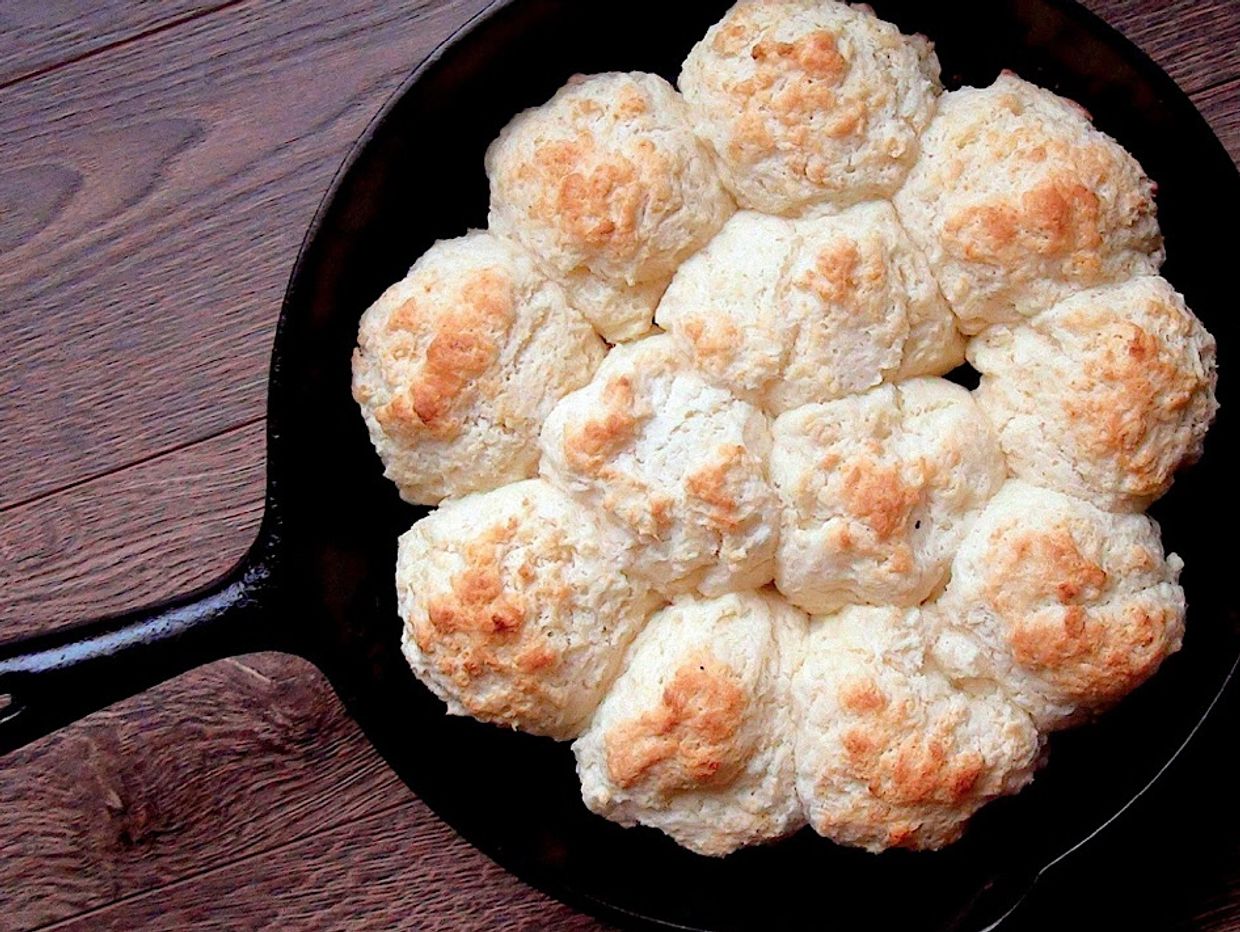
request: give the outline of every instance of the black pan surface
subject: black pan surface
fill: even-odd
[[[880,16],[935,40],[948,87],[989,84],[1003,67],[1083,103],[1101,127],[1133,151],[1156,181],[1169,258],[1164,271],[1219,340],[1222,410],[1204,456],[1153,509],[1168,547],[1183,555],[1190,612],[1185,648],[1146,686],[1097,724],[1054,736],[1050,764],[1025,793],[984,809],[962,842],[942,852],[869,854],[832,845],[810,833],[720,860],[695,857],[652,830],[620,828],[588,813],[580,799],[569,747],[452,717],[410,674],[401,656],[392,580],[397,536],[426,511],[403,504],[385,479],[350,394],[350,354],[361,312],[434,241],[486,225],[485,147],[515,112],[544,101],[574,72],[647,69],[674,80],[687,49],[731,3],[632,0],[620,7],[569,0],[515,0],[493,6],[421,66],[360,139],[320,209],[292,277],[276,337],[270,389],[268,511],[259,541],[245,563],[208,594],[36,642],[0,647],[0,692],[11,692],[14,704],[0,715],[0,752],[188,666],[236,651],[273,646],[303,654],[319,665],[388,763],[442,818],[500,864],[556,897],[615,922],[695,929],[775,928],[809,923],[844,929],[982,929],[1015,908],[1043,868],[1074,848],[1141,794],[1174,756],[1227,681],[1240,649],[1228,554],[1203,527],[1225,524],[1234,511],[1235,444],[1228,365],[1236,338],[1230,281],[1238,242],[1230,219],[1240,215],[1240,179],[1230,159],[1182,92],[1137,49],[1085,10],[1064,0],[977,0],[940,4],[914,0],[870,0]],[[88,698],[64,699],[66,683]]]

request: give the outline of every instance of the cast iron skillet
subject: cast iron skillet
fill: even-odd
[[[614,921],[699,929],[770,926],[829,916],[840,928],[979,929],[1011,912],[1042,871],[1142,796],[1197,726],[1229,679],[1240,649],[1228,554],[1198,529],[1231,516],[1236,459],[1227,380],[1206,455],[1155,509],[1169,547],[1185,557],[1190,619],[1185,647],[1154,680],[1098,724],[1055,737],[1050,765],[1025,793],[985,809],[962,842],[940,853],[870,855],[834,846],[806,832],[778,845],[713,860],[689,855],[650,829],[624,830],[588,813],[581,804],[569,747],[452,717],[412,678],[400,655],[392,580],[396,537],[426,510],[403,505],[382,473],[349,392],[350,353],[361,311],[432,242],[486,224],[485,146],[516,111],[543,101],[573,72],[643,69],[674,79],[683,55],[731,0],[630,0],[621,6],[566,0],[514,0],[493,5],[419,67],[358,142],[315,218],[292,276],[277,329],[270,381],[267,509],[257,541],[239,565],[216,585],[171,603],[0,647],[1,754],[200,663],[243,652],[273,649],[300,654],[320,667],[391,767],[449,824],[515,874],[570,903]],[[1240,215],[1240,180],[1230,159],[1181,91],[1140,52],[1099,20],[1066,0],[981,0],[938,5],[916,0],[871,0],[881,16],[935,39],[948,85],[988,84],[1004,66],[1087,105],[1100,125],[1132,150],[1160,185],[1159,204],[1170,256],[1165,271],[1218,338],[1225,367],[1236,340],[1232,290],[1237,242],[1225,225]]]

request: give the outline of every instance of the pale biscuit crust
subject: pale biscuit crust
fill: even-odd
[[[799,658],[806,617],[772,593],[742,593],[709,599],[685,595],[657,614],[634,643],[625,668],[574,748],[584,801],[591,810],[626,825],[641,824],[656,827],[695,852],[718,856],[747,845],[785,836],[804,824],[795,790],[789,686]]]
[[[1112,514],[1065,495],[1012,480],[996,495],[966,537],[953,562],[951,581],[937,606],[936,617],[941,633],[934,654],[956,681],[994,680],[1046,730],[1076,724],[1111,706],[1154,673],[1163,660],[1181,646],[1185,609],[1184,593],[1177,581],[1183,564],[1175,554],[1164,557],[1157,524],[1144,515]]]
[[[918,137],[930,121],[940,89],[938,62],[925,38],[905,36],[866,7],[818,0],[740,0],[689,53],[678,82],[694,112],[695,126],[718,154],[723,180],[743,208],[791,216],[812,209],[838,209],[867,200],[890,197],[902,182],[917,155]]]
[[[536,474],[538,454],[535,440],[548,411],[562,396],[586,383],[602,360],[606,347],[581,316],[566,303],[562,290],[539,275],[528,258],[500,239],[477,231],[459,239],[438,242],[422,256],[404,279],[389,288],[362,316],[353,362],[352,394],[361,408],[374,445],[404,499],[414,504],[435,504],[444,498],[488,489]]]
[[[847,604],[917,605],[941,586],[956,548],[973,519],[1002,483],[1006,470],[993,432],[967,391],[942,379],[917,379],[821,405],[809,405],[781,415],[774,423],[770,473],[783,505],[775,584],[795,604],[814,614],[833,611]]]
[[[575,77],[546,104],[518,115],[491,145],[485,158],[491,193],[490,226],[496,234],[517,238],[559,282],[602,335],[611,342],[636,338],[651,329],[654,307],[678,265],[713,237],[736,207],[722,186],[710,150],[693,135],[686,105],[674,89],[658,76],[634,72]]]
[[[645,585],[629,578],[618,568],[616,553],[624,545],[561,492],[538,478],[452,501],[413,525],[400,539],[396,577],[399,611],[404,623],[402,649],[416,676],[447,704],[449,712],[567,741],[581,731],[618,671],[626,649],[656,604]]]
[[[614,348],[590,385],[566,397],[549,415],[541,436],[543,475],[621,528],[632,543],[630,569],[669,596],[696,588],[708,595],[760,586],[772,579],[778,523],[778,503],[765,473],[770,441],[767,419],[754,407],[711,385],[692,370],[667,334]]]
[[[656,323],[669,332],[699,371],[713,383],[757,406],[764,406],[768,392],[784,371],[794,324],[784,311],[785,277],[799,238],[791,221],[747,211],[736,214],[704,249],[681,265],[656,310]]]
[[[821,402],[864,391],[885,381],[949,372],[964,360],[964,342],[923,258],[902,230],[890,205],[875,201],[832,216],[793,222],[751,212],[738,213],[704,250],[682,265],[659,305],[655,321],[670,332],[710,380],[775,415],[809,402]]]
[[[1092,127],[1088,114],[1075,104],[1005,72],[989,88],[965,88],[946,94],[922,140],[920,158],[894,202],[906,229],[926,255],[966,335],[996,323],[1014,323],[1043,310],[1076,291],[1158,271],[1164,256],[1153,198],[1154,186],[1135,159],[1119,143]]]
[[[1204,439],[1218,406],[1214,392],[1216,382],[1215,341],[1168,283],[1159,277],[1147,277],[1073,296],[1021,327],[993,327],[970,343],[969,360],[984,375],[975,398],[993,422],[1013,473],[1031,482],[1064,491],[1110,510],[1141,511],[1167,491],[1178,468],[1199,458]]]
[[[936,849],[957,840],[974,812],[995,797],[1013,794],[1029,782],[1041,760],[1041,739],[1028,716],[995,690],[958,691],[927,660],[918,609],[850,607],[836,615],[812,619],[803,659],[792,686],[798,792],[811,827],[829,839],[875,852],[889,848]]]

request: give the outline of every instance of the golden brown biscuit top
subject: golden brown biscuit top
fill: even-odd
[[[441,283],[433,276],[421,284],[424,297],[409,298],[388,318],[389,354],[394,359],[405,359],[412,353],[429,318],[433,334],[426,348],[420,373],[375,412],[377,420],[390,435],[412,443],[422,431],[440,439],[451,439],[459,433],[462,424],[454,412],[474,384],[474,380],[491,369],[514,317],[513,283],[504,272],[494,269],[479,269],[447,296]],[[427,314],[421,302],[436,307],[451,306],[448,312]]]
[[[613,728],[605,738],[607,764],[616,785],[628,789],[641,782],[667,797],[680,791],[727,783],[744,764],[751,749],[736,746],[736,739],[745,715],[747,698],[731,670],[707,651],[682,663],[671,676],[657,707]]]
[[[465,567],[450,580],[446,592],[428,598],[425,617],[414,620],[411,631],[419,649],[438,666],[439,672],[464,688],[480,676],[497,673],[518,681],[517,695],[539,696],[541,676],[560,662],[560,654],[548,646],[546,639],[527,626],[527,601],[542,606],[570,601],[572,594],[565,586],[546,583],[537,576],[532,560],[527,559],[512,574],[502,567],[505,550],[518,534],[517,521],[510,519],[470,541],[460,550]],[[470,707],[474,714],[496,714],[505,710],[491,707],[483,701],[474,701]],[[501,700],[505,705],[512,701],[509,694]]]

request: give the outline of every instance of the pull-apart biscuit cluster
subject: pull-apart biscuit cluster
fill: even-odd
[[[1045,734],[1096,716],[1148,678],[1181,643],[1186,609],[1178,556],[1164,554],[1157,524],[1140,513],[1167,490],[1177,469],[1198,457],[1215,409],[1215,342],[1159,271],[1164,256],[1149,177],[1080,107],[1005,72],[989,87],[943,91],[930,43],[836,0],[742,0],[688,53],[677,89],[653,74],[575,76],[547,103],[517,115],[488,151],[490,229],[436,244],[362,316],[352,389],[387,473],[409,503],[439,506],[400,539],[396,580],[405,654],[414,672],[454,713],[572,742],[586,806],[614,821],[657,827],[693,851],[716,856],[810,826],[828,839],[869,849],[942,847],[956,839],[979,806],[1024,787],[1045,759]],[[942,378],[967,358],[982,376],[974,392]]]

